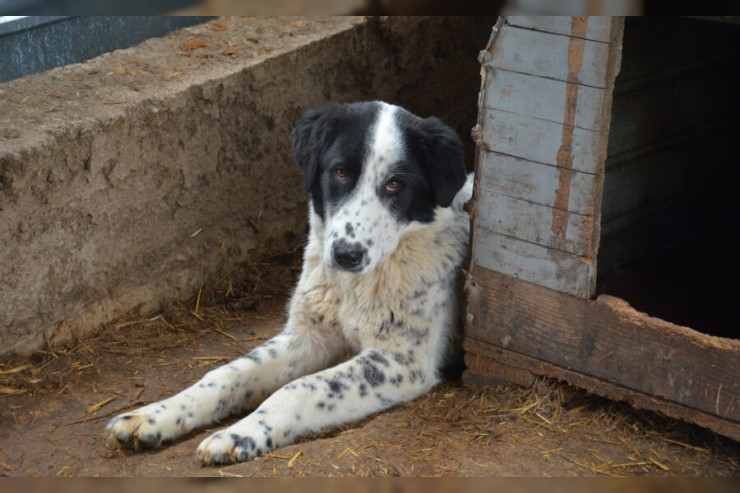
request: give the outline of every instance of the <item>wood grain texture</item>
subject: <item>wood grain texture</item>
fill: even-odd
[[[492,231],[478,226],[472,239],[472,256],[474,264],[492,270],[582,298],[588,298],[595,288],[594,264],[588,259]]]
[[[562,128],[563,124],[535,118],[531,116],[515,114],[492,109],[483,112],[482,145],[489,150],[539,163],[557,166],[557,154],[561,144]],[[603,133],[574,127],[571,144],[572,148],[572,169],[586,173],[594,174],[598,172],[599,164],[605,162],[607,135]]]
[[[467,286],[469,321],[466,326],[466,338],[490,344],[633,391],[678,404],[735,424],[740,424],[740,341],[709,336],[639,313],[617,298],[603,297],[596,301],[583,300],[485,269],[473,266],[472,276]],[[524,367],[532,372],[537,368]]]
[[[561,171],[555,167],[494,152],[486,152],[479,173],[480,186],[482,190],[528,201],[537,204],[550,207],[555,207],[556,187]],[[572,188],[569,201],[565,206],[565,210],[571,212],[582,215],[594,215],[596,205],[593,198],[596,194],[597,180],[596,175],[574,171],[566,171],[572,175],[571,182]]]
[[[507,23],[512,26],[516,26],[543,32],[558,34],[566,36],[572,36],[572,26],[573,18],[565,16],[507,16]],[[588,26],[585,32],[580,35],[586,39],[604,42],[609,42],[610,40],[613,28],[613,19],[609,17],[592,16],[588,18]]]
[[[493,61],[497,69],[510,71],[600,88],[605,88],[607,75],[607,66],[604,62],[608,57],[609,43],[590,41],[576,37],[578,32],[571,37],[515,27],[510,25],[503,25],[500,40],[493,46]],[[574,38],[583,43],[582,63],[577,73],[570,73],[568,69],[568,46]],[[586,29],[585,25],[581,33]]]
[[[740,441],[740,424],[654,396],[605,381],[576,370],[562,367],[545,361],[504,349],[498,346],[467,338],[463,342],[466,362],[470,361],[472,365],[463,372],[462,378],[464,382],[474,385],[518,385],[527,387],[531,385],[535,374],[564,381],[587,390],[592,393],[615,400],[625,401],[636,408],[658,412],[670,417],[684,420],[712,430],[727,437]]]
[[[565,118],[563,110],[566,104],[566,98],[567,88],[570,83],[510,71],[495,69],[493,73],[491,83],[485,94],[485,105],[489,108],[527,116],[556,123],[565,124]],[[586,86],[581,86],[577,96],[575,117],[573,123],[575,127],[591,130],[602,130],[604,124],[601,111],[604,100],[604,90]]]
[[[538,33],[534,25],[526,26],[527,33],[503,24],[497,26],[487,48],[481,55],[483,75],[479,121],[473,133],[479,146],[476,166],[478,178],[472,204],[473,213],[472,252],[476,264],[583,298],[592,297],[595,287],[595,257],[600,236],[600,206],[613,84],[620,62],[622,19],[608,20],[609,44],[593,43],[587,39],[592,20],[584,18],[567,19],[568,36],[552,36]],[[557,70],[544,62],[538,51],[531,55],[515,43],[507,41],[508,37],[527,41],[560,61]],[[582,84],[588,72],[604,82],[604,89]],[[562,19],[538,19],[537,24],[543,31],[547,21],[562,25]]]
[[[501,362],[488,356],[491,350],[487,352],[489,348],[485,346],[481,346],[482,343],[475,344],[473,340],[468,340],[464,357],[466,369],[462,376],[463,381],[467,383],[481,385],[517,385],[527,387],[531,386],[534,382],[536,378],[535,374],[519,366],[512,366]]]
[[[544,205],[533,203],[525,200],[495,193],[481,194],[478,203],[478,211],[480,215],[490,219],[479,226],[490,231],[582,257],[592,257],[595,253],[591,248],[591,243],[593,220],[591,216],[574,213]],[[563,231],[553,232],[553,217],[559,218]]]

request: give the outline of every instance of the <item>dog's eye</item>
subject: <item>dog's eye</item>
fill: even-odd
[[[334,172],[335,176],[340,179],[345,179],[347,176],[346,170],[342,167],[335,167]]]
[[[385,186],[387,192],[392,193],[399,191],[401,188],[401,184],[398,180],[394,179],[390,179],[386,184],[386,188]]]

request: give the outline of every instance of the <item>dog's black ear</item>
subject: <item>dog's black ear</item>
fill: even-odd
[[[421,121],[423,159],[425,164],[424,171],[432,187],[435,202],[442,207],[449,207],[457,193],[465,183],[467,174],[464,163],[463,146],[456,132],[434,116]]]
[[[297,124],[292,135],[292,142],[294,155],[296,162],[303,172],[305,191],[310,192],[313,187],[318,172],[321,155],[329,144],[328,137],[336,126],[339,116],[342,111],[342,106],[336,103],[328,103],[320,108],[308,111]]]

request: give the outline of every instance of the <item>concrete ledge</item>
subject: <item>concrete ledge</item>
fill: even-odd
[[[164,300],[185,299],[201,286],[253,259],[286,253],[301,245],[306,226],[305,194],[290,152],[290,131],[302,112],[327,100],[383,99],[399,103],[423,115],[438,115],[457,127],[465,141],[474,121],[479,80],[476,56],[490,32],[491,19],[451,18],[363,19],[365,18],[225,18],[90,60],[0,85],[0,327],[0,353],[25,353],[78,336],[134,308],[152,312]]]

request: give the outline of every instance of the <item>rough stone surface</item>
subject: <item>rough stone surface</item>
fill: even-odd
[[[438,115],[457,128],[473,157],[469,131],[474,124],[480,72],[476,57],[490,33],[492,18],[340,18],[224,18],[77,64],[0,85],[0,321],[0,353],[25,353],[78,336],[133,309],[152,313],[161,301],[185,298],[228,272],[237,275],[246,262],[292,251],[302,245],[306,227],[306,197],[290,151],[290,131],[303,112],[328,100],[382,99],[403,105],[423,116]]]

